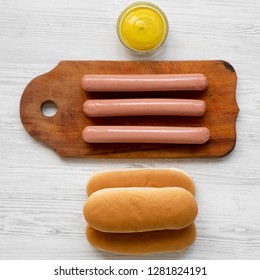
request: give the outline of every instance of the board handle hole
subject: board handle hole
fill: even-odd
[[[41,106],[41,110],[44,116],[49,117],[50,117],[54,116],[57,112],[57,107],[56,103],[50,100],[43,102]]]

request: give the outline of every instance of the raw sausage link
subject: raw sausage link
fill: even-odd
[[[205,127],[169,127],[147,126],[87,126],[83,131],[82,135],[84,140],[89,143],[158,143],[181,144],[203,144],[209,140],[210,136],[209,130]]]
[[[200,100],[184,99],[111,99],[109,100],[89,100],[85,102],[83,106],[83,110],[88,117],[130,116],[166,115],[173,116],[201,116],[204,114],[206,106],[204,101]]]
[[[81,84],[82,88],[86,91],[95,92],[124,92],[147,91],[201,91],[205,89],[208,85],[207,78],[202,74],[164,74],[142,75],[110,75],[98,74],[96,75],[86,75],[82,77]]]

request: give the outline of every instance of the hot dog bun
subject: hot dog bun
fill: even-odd
[[[87,238],[90,244],[100,250],[106,251],[112,253],[125,254],[129,254],[133,255],[163,252],[179,252],[184,250],[190,246],[194,242],[196,238],[196,229],[195,224],[191,224],[191,225],[185,228],[178,230],[168,230],[154,231],[138,233],[106,233],[98,231],[88,225],[86,231]]]
[[[180,187],[186,189],[194,195],[195,193],[195,188],[193,180],[190,175],[183,171],[179,169],[124,169],[126,170],[102,171],[98,172],[91,177],[87,185],[87,192],[88,196],[89,196],[96,191],[106,188],[133,187],[159,187],[157,188],[166,187]]]
[[[109,232],[139,232],[159,230],[170,229],[180,229],[188,226],[193,223],[197,215],[198,210],[196,201],[193,195],[185,189],[177,187],[153,188],[122,188],[112,189],[114,188],[100,190],[92,194],[86,201],[83,212],[87,223],[92,227],[100,231]]]

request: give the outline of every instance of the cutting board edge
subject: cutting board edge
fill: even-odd
[[[174,61],[170,60],[160,61],[125,61],[103,60],[99,61],[93,60],[89,60],[85,61],[81,60],[61,60],[54,68],[47,72],[37,76],[31,80],[25,88],[21,97],[20,104],[20,117],[23,125],[25,129],[33,138],[47,146],[51,147],[60,157],[73,158],[102,158],[101,154],[91,155],[92,154],[86,155],[78,154],[78,155],[67,153],[65,153],[57,147],[57,144],[42,138],[42,137],[33,131],[27,121],[23,114],[23,110],[25,105],[23,101],[29,91],[31,85],[47,75],[51,75],[58,71],[59,73],[59,68],[63,66],[63,64],[70,63],[93,63],[97,62],[118,63],[134,63],[132,62],[141,63],[145,62],[150,63],[172,63],[176,62],[180,63],[185,62],[201,62],[205,63],[210,62],[218,62],[223,64],[229,71],[233,72],[235,80],[234,95],[235,104],[236,110],[234,113],[236,113],[234,120],[235,136],[234,143],[223,152],[219,154],[214,154],[199,156],[198,155],[192,156],[187,155],[177,156],[165,156],[161,158],[201,158],[218,157],[222,157],[230,153],[234,148],[236,144],[236,120],[239,110],[236,97],[237,74],[234,68],[231,64],[226,61],[222,60],[191,60],[187,61],[179,60]],[[156,157],[144,156],[140,157],[132,156],[130,152],[121,152],[122,155],[114,156],[118,154],[107,154],[102,157],[109,158],[142,158],[146,159],[153,158],[159,159],[161,157]],[[128,153],[128,156],[124,155]]]

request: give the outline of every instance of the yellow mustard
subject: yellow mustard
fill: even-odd
[[[128,48],[133,51],[140,52],[149,52],[154,50],[158,48],[163,44],[167,37],[168,33],[168,23],[167,19],[165,15],[161,9],[155,5],[147,2],[138,2],[128,6],[120,15],[117,24],[117,31],[119,38],[124,45]]]

